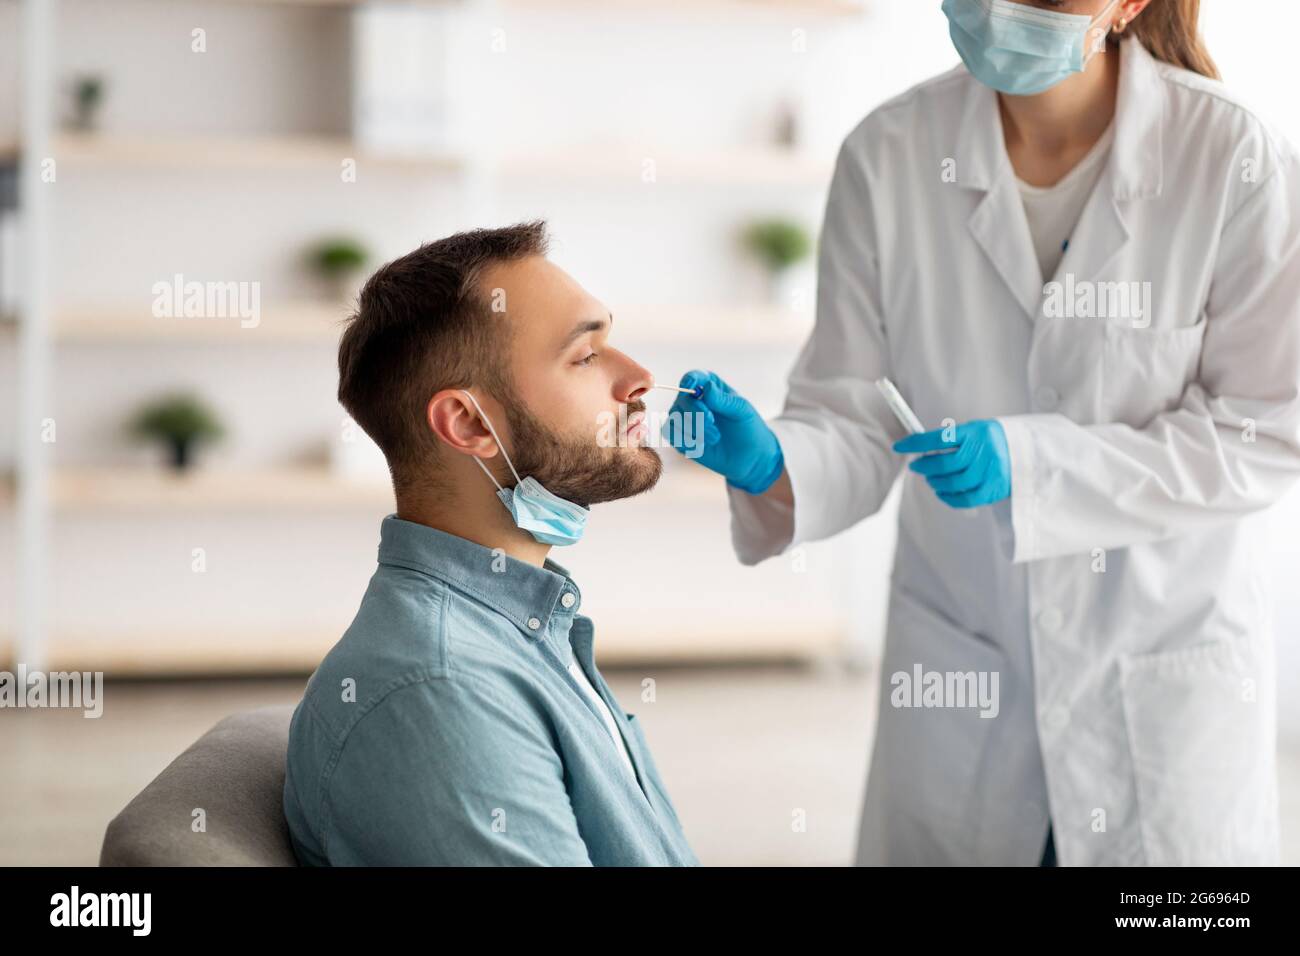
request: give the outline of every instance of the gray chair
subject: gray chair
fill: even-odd
[[[99,860],[101,866],[297,866],[281,804],[292,705],[280,705],[234,714],[223,719],[173,761],[109,823]],[[191,830],[194,808],[202,808],[206,814],[206,833]]]

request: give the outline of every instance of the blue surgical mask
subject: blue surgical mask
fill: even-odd
[[[513,488],[504,488],[497,480],[481,459],[474,459],[497,487],[497,495],[512,516],[516,526],[529,532],[538,542],[558,546],[571,545],[581,539],[589,513],[588,509],[555,495],[530,476],[521,479],[488,417],[472,394],[462,389],[477,409],[501,450],[509,467],[517,482]]]
[[[1096,34],[1096,28],[1120,1],[1113,0],[1096,19],[1081,15],[1065,14],[1006,0],[944,0],[942,8],[949,21],[951,39],[970,73],[986,86],[1010,95],[1034,95],[1044,92],[1074,74],[1082,72],[1104,42],[1108,29]]]

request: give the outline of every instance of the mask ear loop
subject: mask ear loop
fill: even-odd
[[[498,444],[517,483],[522,481],[511,460],[505,448],[488,417],[472,394],[466,390],[460,389],[471,401],[482,417],[490,432]],[[497,487],[499,491],[505,491],[504,487],[496,479],[481,459],[476,456],[474,460]]]
[[[1122,26],[1116,29],[1114,23],[1103,32],[1099,34],[1092,44],[1092,49],[1084,52],[1092,54],[1086,62],[1090,62],[1091,58],[1102,51],[1111,33],[1120,34],[1127,25],[1127,21],[1121,20]],[[1113,12],[1116,6],[1120,4],[1123,0],[1114,0],[1101,12],[1093,22],[1095,24]],[[1090,25],[1087,33],[1091,35],[1095,29],[1099,29],[1099,26]]]

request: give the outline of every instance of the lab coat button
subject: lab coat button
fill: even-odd
[[[561,604],[566,608],[571,608],[575,603],[576,599],[573,593],[569,592],[565,592],[561,598]]]
[[[1035,392],[1034,397],[1036,406],[1039,411],[1048,412],[1055,410],[1059,403],[1059,395],[1056,390],[1048,386],[1040,386]]]
[[[1042,630],[1046,633],[1054,633],[1060,630],[1063,623],[1063,616],[1060,611],[1054,608],[1049,608],[1042,611],[1038,617],[1039,624]]]
[[[527,622],[527,626],[532,630],[537,630],[541,624],[540,620],[536,617],[530,617]]]

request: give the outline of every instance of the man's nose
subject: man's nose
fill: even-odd
[[[625,403],[635,402],[649,391],[654,382],[653,377],[649,371],[625,355],[622,355],[627,367],[622,371],[615,384],[615,398],[619,401]]]

